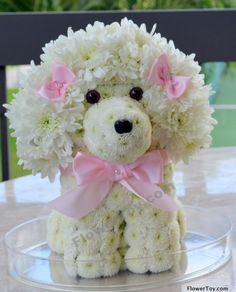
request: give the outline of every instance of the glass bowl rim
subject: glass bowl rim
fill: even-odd
[[[167,254],[173,255],[180,254],[186,252],[192,252],[213,246],[225,238],[232,235],[233,227],[234,226],[231,220],[228,216],[217,210],[209,209],[201,207],[188,205],[183,205],[183,210],[187,209],[198,210],[201,212],[214,212],[218,217],[222,217],[225,221],[227,225],[227,230],[223,234],[218,237],[211,240],[207,243],[203,244],[199,246],[188,249],[181,249],[177,251],[171,251]],[[15,226],[5,233],[3,240],[5,246],[7,250],[15,254],[32,258],[40,260],[47,260],[49,259],[45,257],[28,254],[28,249],[24,250],[20,250],[14,247],[8,242],[10,236],[20,228],[24,226],[32,223],[38,221],[48,218],[48,214],[43,216],[40,216],[26,221],[20,224]],[[135,260],[150,259],[155,257],[159,252],[154,252],[152,256],[142,257],[130,258],[126,259],[127,261],[131,260]],[[60,262],[65,260],[62,258],[51,258],[50,260],[54,261],[58,261]],[[80,260],[80,262],[94,262],[94,260]],[[104,259],[100,260],[104,262]],[[98,262],[98,260],[95,261]]]

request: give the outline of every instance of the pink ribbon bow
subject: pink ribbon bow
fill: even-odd
[[[64,65],[58,64],[54,64],[52,67],[52,81],[48,82],[47,82],[41,86],[40,90],[38,91],[39,95],[53,102],[65,101],[64,100],[67,87],[71,85],[74,81],[75,80],[75,76],[73,72],[68,68]]]
[[[133,163],[127,164],[114,164],[91,155],[79,152],[74,159],[72,167],[72,173],[76,178],[77,186],[49,203],[49,206],[67,216],[74,218],[81,218],[97,208],[110,191],[114,182],[118,182],[125,187],[131,192],[135,194],[142,199],[155,207],[168,211],[174,211],[179,208],[176,202],[163,191],[158,184],[163,183],[163,167],[167,162],[167,152],[163,151],[153,151],[145,154]]]
[[[162,54],[159,58],[155,59],[148,76],[148,81],[153,84],[157,85],[164,86],[166,90],[168,98],[171,100],[175,100],[179,98],[186,90],[190,82],[191,78],[192,77],[182,76],[176,76],[171,74],[167,56],[166,54]]]

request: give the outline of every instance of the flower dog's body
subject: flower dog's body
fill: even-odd
[[[53,252],[63,254],[65,266],[69,274],[89,278],[115,275],[118,271],[127,269],[136,273],[159,272],[171,269],[180,269],[182,260],[178,253],[185,230],[184,212],[176,197],[173,179],[172,163],[181,160],[186,161],[202,147],[207,147],[211,141],[210,133],[214,125],[208,101],[212,89],[204,84],[204,76],[200,74],[200,66],[194,60],[194,55],[187,56],[174,47],[173,42],[168,42],[158,34],[147,33],[145,26],[138,26],[124,18],[120,23],[115,23],[106,26],[100,22],[76,32],[69,30],[67,37],[62,36],[47,45],[41,58],[43,62],[38,66],[32,64],[30,72],[22,81],[22,87],[12,105],[8,106],[8,115],[17,141],[18,153],[21,163],[35,173],[39,172],[53,180],[57,172],[61,171],[62,196],[51,204],[57,210],[51,213],[48,222],[48,242]],[[96,175],[91,166],[87,176],[81,174],[90,163],[95,163]],[[159,161],[151,163],[150,157],[158,158],[154,155],[160,155]],[[112,174],[114,164],[119,166],[116,173]],[[78,157],[86,160],[81,163],[77,161]],[[120,175],[120,170],[124,169],[124,174]],[[165,158],[161,156],[165,152]]]

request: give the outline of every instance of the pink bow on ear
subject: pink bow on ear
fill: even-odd
[[[75,76],[73,72],[64,65],[58,64],[54,64],[52,67],[52,81],[44,83],[38,92],[41,96],[53,102],[65,101],[64,100],[67,87],[71,85],[74,81],[75,80]]]
[[[181,76],[176,76],[171,74],[167,56],[166,54],[162,54],[159,58],[155,59],[148,76],[148,81],[153,84],[157,85],[164,86],[166,90],[168,98],[171,100],[175,100],[179,98],[186,90],[188,86],[191,79],[191,77]]]

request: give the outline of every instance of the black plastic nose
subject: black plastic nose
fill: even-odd
[[[114,125],[116,132],[120,134],[127,133],[128,133],[132,131],[133,125],[131,121],[123,119],[125,120],[117,120]]]

